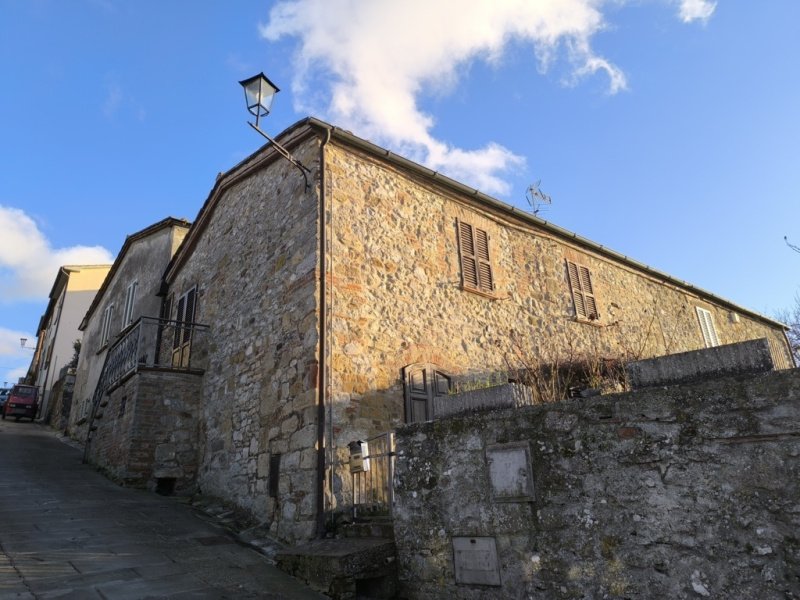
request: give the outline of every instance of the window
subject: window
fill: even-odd
[[[113,315],[114,304],[110,304],[104,311],[102,319],[101,340],[101,346],[107,345],[110,337],[111,322]]]
[[[173,351],[172,362],[173,366],[188,367],[193,327],[192,326],[195,314],[197,289],[198,288],[194,287],[178,299],[177,305],[175,330],[173,340]]]
[[[133,320],[133,309],[136,295],[137,281],[133,281],[127,288],[126,301],[123,317],[123,328],[127,327]]]
[[[696,307],[697,314],[702,334],[707,348],[719,346],[720,342],[715,329],[710,311],[707,310],[700,307]]]
[[[493,293],[495,286],[490,260],[489,245],[489,237],[487,232],[462,221],[458,221],[458,229],[459,247],[463,288],[488,293]]]
[[[599,319],[599,314],[590,272],[588,268],[567,260],[567,270],[569,282],[571,289],[577,318],[593,320]]]
[[[434,399],[440,397],[448,395],[452,386],[452,378],[431,364],[414,364],[403,368],[406,423],[429,421],[435,418]]]

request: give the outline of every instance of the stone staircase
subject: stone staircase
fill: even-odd
[[[282,550],[275,557],[276,563],[281,569],[305,582],[310,586],[336,600],[393,599],[397,592],[396,552],[392,522],[388,518],[350,524],[341,527],[336,538],[315,540],[299,546]]]

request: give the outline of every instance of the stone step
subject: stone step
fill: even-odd
[[[376,520],[372,521],[358,522],[339,526],[338,532],[342,537],[349,538],[382,538],[394,540],[394,529],[392,520]]]
[[[393,540],[382,538],[340,538],[317,540],[278,552],[275,558],[278,567],[335,600],[353,600],[358,597],[367,597],[376,599],[393,598],[397,593],[396,548]]]

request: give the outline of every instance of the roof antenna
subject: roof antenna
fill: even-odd
[[[546,207],[552,204],[552,200],[550,196],[546,194],[540,189],[541,179],[527,187],[526,198],[531,208],[533,214],[537,215],[540,211],[548,209]]]

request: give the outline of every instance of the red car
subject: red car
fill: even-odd
[[[18,384],[14,385],[4,405],[2,415],[2,420],[8,416],[12,416],[18,421],[23,417],[29,417],[32,422],[35,418],[38,410],[38,390],[36,386]]]

